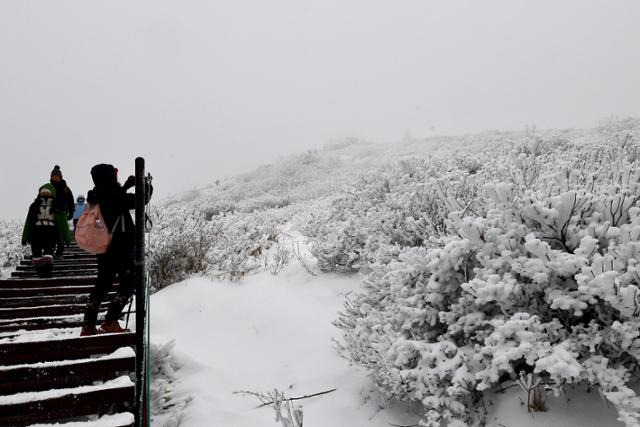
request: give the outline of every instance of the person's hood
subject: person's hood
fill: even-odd
[[[51,197],[56,199],[57,191],[55,187],[52,183],[47,183],[40,187],[38,191],[38,193],[39,197],[43,189],[49,192]]]
[[[94,183],[96,187],[111,186],[117,185],[117,180],[116,171],[113,165],[107,164],[99,164],[94,166],[91,170],[91,175]]]

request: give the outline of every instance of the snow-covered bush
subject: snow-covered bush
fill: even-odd
[[[449,212],[444,232],[435,240],[414,244],[406,237],[391,258],[370,262],[371,272],[365,277],[362,292],[350,296],[336,323],[345,332],[338,348],[350,360],[369,369],[378,387],[388,397],[423,404],[423,426],[482,425],[483,419],[482,392],[508,382],[524,381],[532,391],[539,386],[560,393],[567,384],[586,383],[596,387],[618,410],[621,420],[628,425],[640,425],[640,400],[628,384],[640,374],[640,265],[640,164],[637,141],[616,145],[607,140],[598,144],[572,144],[563,138],[542,139],[528,135],[527,140],[505,144],[484,160],[473,187],[479,189],[470,207]]]
[[[153,226],[149,251],[149,260],[153,288],[157,290],[193,275],[206,275],[214,278],[237,280],[253,272],[267,270],[277,274],[291,259],[291,254],[277,242],[281,237],[281,225],[292,213],[284,209],[275,209],[246,213],[241,212],[220,214],[208,217],[207,213],[195,206],[186,204],[175,204],[164,208],[157,208],[152,211]]]
[[[275,412],[275,422],[280,424],[283,427],[303,427],[303,409],[302,405],[297,405],[293,404],[292,399],[285,396],[285,393],[280,391],[277,388],[272,391],[264,393],[260,392],[246,391],[237,391],[233,394],[240,394],[255,397],[261,403],[260,407],[267,406],[272,406]]]
[[[475,199],[478,190],[476,174],[479,170],[477,164],[429,159],[413,158],[397,162],[366,175],[334,201],[330,209],[325,212],[319,212],[303,230],[311,240],[311,252],[318,260],[318,267],[325,272],[353,272],[365,269],[371,264],[387,258],[403,247],[418,247],[433,238],[444,235],[446,231],[445,220],[449,212],[455,210],[468,212]]]
[[[153,226],[149,250],[149,265],[151,273],[151,281],[154,289],[160,289],[169,284],[182,280],[190,275],[204,272],[208,267],[207,254],[220,234],[220,229],[215,222],[205,220],[203,213],[186,207],[175,206],[170,208],[152,210]]]
[[[178,396],[176,393],[176,384],[178,380],[176,372],[182,367],[177,361],[173,353],[173,349],[175,345],[175,341],[170,341],[161,345],[151,344],[150,377],[151,381],[149,389],[150,393],[150,405],[153,425],[157,424],[160,418],[164,427],[177,427],[181,425],[185,414],[185,410],[192,400],[191,396]]]
[[[23,257],[26,249],[21,246],[22,229],[22,224],[17,221],[12,221],[0,220],[0,278],[8,275],[19,263]]]

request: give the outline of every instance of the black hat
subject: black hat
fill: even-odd
[[[51,178],[53,178],[55,176],[61,177],[59,178],[62,179],[62,173],[60,169],[60,166],[56,165],[55,165],[53,170],[51,172]]]
[[[91,170],[91,175],[95,185],[97,186],[110,185],[117,183],[117,179],[116,170],[113,165],[107,164],[99,164],[94,166]]]

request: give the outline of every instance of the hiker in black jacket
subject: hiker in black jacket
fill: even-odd
[[[57,194],[54,203],[54,209],[56,213],[64,213],[67,221],[72,218],[75,205],[74,198],[72,193],[66,182],[63,178],[60,166],[55,165],[53,170],[51,171],[50,182],[55,188]],[[62,259],[66,241],[59,240],[56,246],[56,250],[55,255],[57,259]]]
[[[96,328],[98,312],[101,304],[113,284],[116,272],[119,279],[119,288],[117,296],[110,303],[101,331],[105,333],[124,332],[118,321],[123,309],[134,292],[135,228],[130,212],[135,206],[135,195],[126,192],[135,185],[135,178],[131,175],[122,186],[117,180],[117,169],[108,164],[98,164],[91,169],[91,173],[95,186],[87,195],[87,203],[92,204],[98,204],[106,226],[113,231],[111,243],[106,253],[97,255],[98,269],[97,283],[92,291],[85,312],[81,336],[97,334]],[[152,188],[149,182],[146,193],[145,202],[147,204],[152,192]]]

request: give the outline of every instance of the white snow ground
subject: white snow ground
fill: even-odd
[[[372,391],[372,385],[363,370],[352,367],[334,351],[331,339],[340,335],[332,324],[347,292],[356,290],[360,284],[357,276],[320,275],[314,278],[296,264],[291,266],[276,277],[264,272],[237,283],[213,281],[201,278],[190,279],[164,289],[152,297],[152,342],[158,345],[176,339],[175,354],[182,367],[179,371],[175,394],[177,398],[194,397],[184,412],[182,426],[277,427],[273,408],[255,408],[260,403],[255,398],[232,393],[241,390],[267,392],[277,388],[290,396],[300,396],[337,388],[333,393],[302,401],[305,427],[388,427],[392,424],[403,425],[417,425],[417,419],[401,407],[385,404]],[[525,397],[519,389],[511,389],[506,395],[490,395],[487,401],[489,411],[488,425],[498,427],[593,427],[620,426],[614,411],[606,405],[595,391],[589,394],[579,391],[580,398],[572,394],[570,402],[549,397],[549,412],[530,415],[520,403],[519,396]],[[153,426],[164,426],[169,415],[153,417]]]

